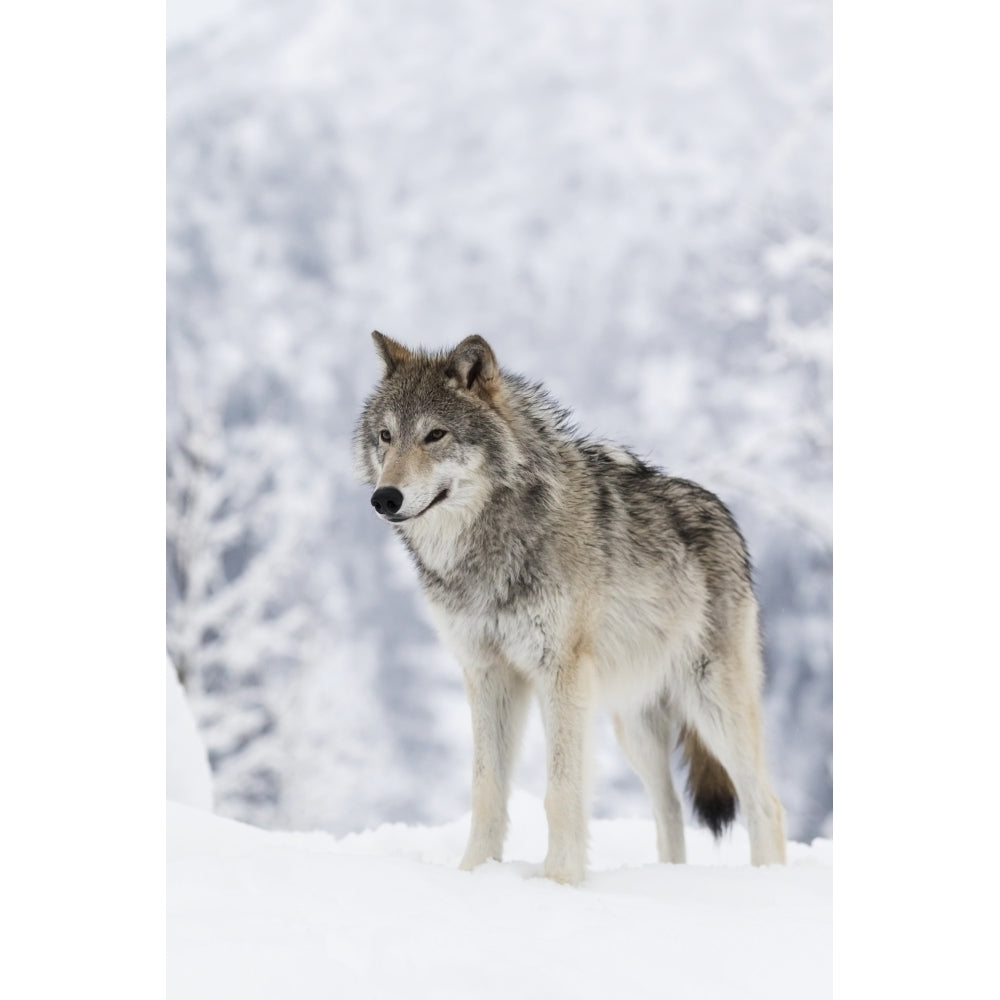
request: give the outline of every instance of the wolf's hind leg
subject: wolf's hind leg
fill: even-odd
[[[658,856],[661,862],[684,863],[686,859],[682,806],[672,780],[670,762],[675,730],[665,704],[661,703],[650,707],[627,712],[618,712],[613,715],[613,725],[619,744],[651,797],[656,825]]]
[[[479,667],[465,671],[466,690],[471,710],[473,737],[472,814],[468,845],[459,867],[468,871],[489,859],[501,860],[508,821],[507,806],[512,775],[529,700],[530,686],[526,680],[504,664],[495,663],[483,668]]]

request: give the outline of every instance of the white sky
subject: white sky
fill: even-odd
[[[187,37],[212,24],[225,18],[241,5],[242,0],[166,0],[166,41],[168,45]]]

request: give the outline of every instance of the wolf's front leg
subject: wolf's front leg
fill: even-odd
[[[590,666],[586,660],[579,660],[566,669],[561,670],[542,694],[542,711],[547,741],[547,784],[545,802],[548,825],[548,851],[544,865],[545,876],[559,882],[575,884],[583,880],[586,868],[590,733],[592,715]]]
[[[508,823],[507,806],[512,772],[528,703],[529,685],[525,679],[503,664],[492,664],[484,668],[477,667],[465,670],[466,689],[471,709],[473,737],[472,816],[468,845],[459,867],[468,871],[489,859],[500,860]]]

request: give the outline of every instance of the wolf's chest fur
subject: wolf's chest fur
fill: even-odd
[[[499,657],[526,676],[547,669],[565,633],[575,595],[569,591],[569,581],[552,573],[544,542],[540,538],[526,537],[514,525],[501,523],[488,527],[476,524],[452,539],[412,533],[405,539],[416,564],[438,628],[459,657],[463,651],[491,659]]]

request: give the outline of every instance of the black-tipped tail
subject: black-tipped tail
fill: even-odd
[[[737,801],[735,789],[727,772],[692,730],[685,728],[681,737],[681,745],[688,764],[688,789],[696,817],[711,830],[718,839],[735,820]]]

